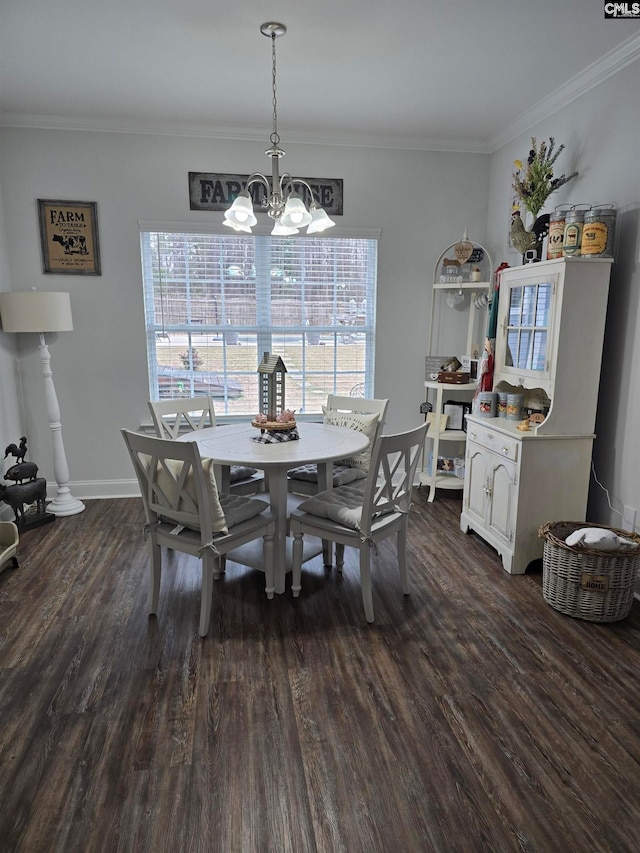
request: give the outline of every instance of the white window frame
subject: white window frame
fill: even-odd
[[[157,346],[159,336],[171,333],[185,333],[191,342],[191,335],[214,334],[220,335],[229,328],[220,324],[189,324],[173,325],[158,322],[154,305],[152,260],[149,254],[149,233],[185,235],[220,235],[226,238],[235,238],[224,228],[172,222],[139,221],[141,247],[143,290],[145,302],[145,320],[148,358],[150,400],[159,398]],[[376,229],[336,229],[329,234],[316,237],[296,237],[295,240],[332,240],[343,238],[371,241],[367,249],[369,280],[366,284],[366,304],[364,320],[360,317],[357,335],[359,340],[364,340],[365,357],[361,383],[355,385],[352,392],[367,397],[374,397],[375,314],[377,279],[377,254],[380,231]],[[277,351],[277,344],[272,345],[271,334],[299,335],[304,348],[309,330],[303,326],[279,326],[269,324],[270,310],[269,287],[258,287],[256,294],[256,326],[233,328],[240,334],[256,334],[257,352]],[[215,398],[216,411],[227,420],[251,416],[256,413],[248,400],[247,412],[230,412],[228,408],[230,397],[228,393],[235,374],[222,371],[223,389],[221,398]],[[337,324],[335,314],[332,323],[319,329],[324,339],[334,339],[337,347],[351,336],[350,330]],[[256,266],[259,266],[259,254],[266,252],[265,261],[268,265],[269,240],[283,238],[271,238],[267,228],[256,227],[252,236],[256,241]],[[323,400],[308,399],[298,416],[302,418],[320,413]],[[339,373],[334,360],[333,385],[327,393],[339,393]],[[180,396],[191,396],[194,392],[192,371],[186,371],[191,378]],[[305,388],[307,383],[303,358],[303,369],[297,373]],[[323,375],[331,375],[331,371],[325,371]],[[225,337],[223,347],[227,346]]]

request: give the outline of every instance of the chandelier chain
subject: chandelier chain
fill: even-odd
[[[272,145],[276,146],[280,143],[280,139],[277,128],[277,102],[276,79],[276,32],[271,32],[272,46],[272,90],[273,120],[273,130],[270,138]]]

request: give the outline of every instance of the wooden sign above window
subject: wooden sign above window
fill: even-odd
[[[239,192],[245,189],[249,175],[233,174],[189,172],[190,210],[224,211],[232,204]],[[303,178],[311,187],[316,197],[316,200],[329,216],[343,215],[343,179]],[[255,182],[249,189],[256,210],[258,212],[266,191],[264,185]],[[311,202],[307,188],[299,184],[295,186],[307,207]]]

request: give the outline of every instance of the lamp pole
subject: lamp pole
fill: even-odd
[[[60,409],[53,380],[53,373],[51,367],[51,357],[45,339],[44,333],[40,333],[40,353],[43,370],[48,417],[51,431],[53,451],[53,465],[54,475],[57,485],[57,492],[55,497],[47,506],[47,511],[55,515],[64,516],[81,513],[85,508],[84,504],[72,495],[68,486],[70,477],[62,436],[62,427]]]
[[[65,516],[80,513],[85,509],[84,504],[72,495],[69,488],[70,475],[62,438],[62,429],[59,405],[53,381],[50,353],[45,338],[45,332],[73,331],[73,325],[69,293],[38,291],[34,289],[24,292],[12,291],[0,293],[0,313],[3,333],[38,333],[40,342],[39,348],[45,383],[46,402],[53,447],[53,458],[54,474],[57,485],[57,493],[46,509],[53,515]]]

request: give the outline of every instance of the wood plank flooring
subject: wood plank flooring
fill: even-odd
[[[384,542],[373,565],[375,625],[365,623],[358,582],[357,555],[347,549],[344,575],[324,570],[319,559],[305,567],[301,597],[264,597],[264,575],[232,565],[215,587],[210,633],[203,642],[198,635],[200,576],[198,561],[183,555],[166,555],[158,618],[148,618],[148,561],[139,500],[89,501],[85,512],[23,534],[19,547],[20,568],[0,574],[0,852],[148,851],[261,852],[496,851],[638,851],[640,823],[640,603],[635,602],[629,619],[602,626],[565,617],[543,602],[540,568],[523,576],[508,576],[494,551],[479,538],[459,531],[460,500],[445,493],[432,504],[416,491],[409,538],[412,595],[402,596],[391,542]]]

